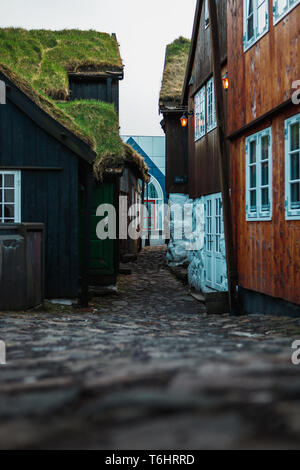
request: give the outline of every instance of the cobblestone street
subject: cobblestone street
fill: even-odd
[[[138,262],[132,264],[132,275],[120,276],[118,293],[93,299],[90,311],[75,310],[69,307],[49,306],[48,312],[0,313],[0,339],[7,343],[7,364],[0,367],[0,448],[5,449],[174,449],[300,448],[300,367],[291,364],[292,342],[300,338],[300,319],[252,315],[248,317],[208,316],[203,305],[189,294],[188,288],[175,279],[164,264],[164,250],[160,248],[147,248],[140,256]]]

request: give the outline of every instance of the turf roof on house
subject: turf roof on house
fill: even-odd
[[[95,162],[95,172],[100,178],[108,163],[120,166],[128,157],[128,150],[123,144],[119,134],[118,116],[113,105],[93,100],[67,101],[69,97],[68,73],[101,73],[109,71],[122,71],[123,67],[118,44],[115,36],[94,31],[66,30],[58,31],[34,30],[30,31],[18,28],[0,29],[0,70],[22,90],[31,99],[56,120],[88,144],[97,154],[97,162]],[[132,149],[131,156],[142,172],[147,173],[147,166],[142,164],[136,153]]]
[[[160,108],[168,104],[172,104],[176,105],[180,104],[181,100],[182,91],[185,75],[189,54],[191,43],[191,41],[182,37],[180,37],[166,47],[166,51],[165,62],[162,83],[160,94]]]

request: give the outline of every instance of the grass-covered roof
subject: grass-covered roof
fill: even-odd
[[[118,68],[122,69],[122,62],[116,38],[108,34],[94,31],[66,30],[59,31],[39,30],[26,30],[17,28],[0,29],[0,62],[12,68],[14,72],[30,82],[37,91],[55,99],[67,99],[69,94],[68,73],[73,72],[82,72],[86,71],[101,72]]]
[[[97,177],[101,177],[108,165],[119,166],[128,159],[128,150],[123,144],[119,134],[119,124],[117,114],[112,104],[89,100],[67,101],[69,96],[69,88],[68,73],[99,73],[110,71],[122,70],[122,62],[116,37],[94,31],[67,30],[59,31],[34,30],[28,31],[23,29],[7,28],[0,30],[0,70],[12,81],[33,101],[51,116],[89,145],[97,154],[97,160],[94,166]],[[140,169],[141,163],[132,149],[133,159],[141,171],[146,174],[148,169],[144,163]]]
[[[160,94],[160,107],[170,102],[175,105],[180,103],[182,91],[188,59],[191,41],[182,37],[180,37],[166,47],[166,51],[165,62],[162,83]]]

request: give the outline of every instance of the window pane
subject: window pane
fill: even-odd
[[[261,139],[261,153],[262,151],[261,159],[264,160],[268,159],[269,155],[269,137],[267,136],[263,136]]]
[[[250,207],[251,211],[256,210],[256,191],[251,191],[250,194]]]
[[[14,175],[4,175],[4,186],[7,188],[14,188]]]
[[[258,5],[258,15],[257,19],[258,23],[258,33],[259,35],[263,33],[265,30],[267,26],[267,19],[268,5],[266,0],[264,2],[263,1],[259,7]]]
[[[10,205],[6,204],[4,207],[4,217],[7,218],[14,218],[14,205]]]
[[[291,151],[299,149],[299,123],[296,123],[290,126],[290,149]]]
[[[256,161],[256,142],[255,140],[250,143],[250,163],[255,163]]]
[[[300,161],[300,154],[298,153],[294,154],[293,153],[290,157],[291,164],[290,162],[291,169],[291,180],[296,180],[300,179],[300,169],[299,165]]]
[[[0,222],[3,220],[1,220],[3,217],[3,207],[0,203]]]
[[[276,16],[281,16],[287,8],[288,6],[288,0],[277,0],[277,5]]]
[[[269,166],[268,162],[264,162],[266,163],[262,163],[261,168],[261,185],[264,186],[268,185],[269,183]]]
[[[2,188],[3,184],[3,177],[1,173],[0,175],[0,188]]]
[[[247,20],[247,40],[250,41],[254,36],[254,17],[252,14]]]
[[[14,189],[5,189],[4,192],[4,202],[14,203]]]
[[[148,198],[151,199],[158,199],[158,196],[155,186],[151,183],[148,188]]]
[[[250,166],[250,188],[256,188],[256,166],[252,166],[251,168]]]
[[[300,203],[300,183],[292,183],[291,186],[291,198],[292,208],[299,207]]]
[[[265,188],[261,190],[262,205],[262,209],[269,209],[269,193],[268,188]]]

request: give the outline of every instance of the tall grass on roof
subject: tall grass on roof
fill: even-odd
[[[26,30],[17,28],[0,29],[0,62],[13,69],[16,73],[30,82],[36,90],[54,99],[64,100],[69,96],[68,72],[92,71],[99,72],[122,67],[122,63],[116,39],[108,34],[94,31],[66,30],[58,31],[36,30]]]
[[[110,163],[116,167],[123,165],[125,153],[123,144],[119,134],[119,126],[118,117],[113,104],[92,100],[77,100],[73,101],[57,103],[57,106],[73,119],[74,121],[89,138],[94,140],[95,148],[98,158],[95,164],[99,171],[99,177],[102,177],[102,168],[99,167],[99,161],[102,160],[102,165]]]
[[[160,104],[171,102],[176,104],[180,102],[188,59],[191,41],[185,38],[181,37],[167,46],[162,84],[160,95]]]

